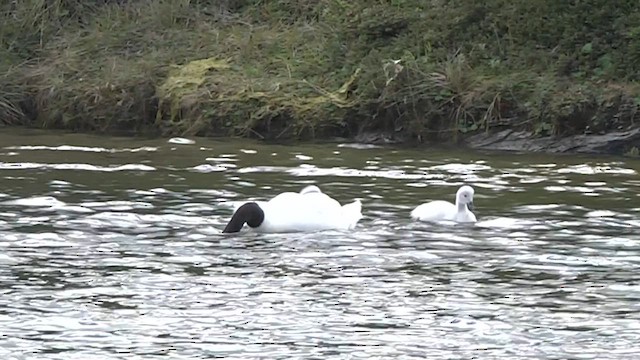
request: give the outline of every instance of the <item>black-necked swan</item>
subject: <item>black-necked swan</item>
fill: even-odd
[[[360,199],[348,204],[341,205],[338,201],[323,193],[315,184],[306,187],[298,193],[294,192],[284,192],[267,201],[248,202],[237,208],[232,217],[224,229],[222,233],[232,233],[239,232],[243,227],[245,223],[255,231],[260,232],[273,233],[296,232],[308,232],[328,230],[350,230],[354,228],[362,217]]]

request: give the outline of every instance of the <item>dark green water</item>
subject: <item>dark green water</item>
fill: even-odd
[[[320,359],[637,359],[640,348],[640,162],[619,158],[482,153],[361,147],[342,144],[279,146],[243,141],[214,141],[198,138],[194,144],[173,144],[164,139],[147,140],[5,131],[0,136],[0,352],[4,359],[148,359],[153,358]],[[307,184],[315,184],[344,204],[360,197],[364,216],[355,231],[306,234],[255,234],[221,235],[233,202],[254,199],[265,200],[284,190],[298,191]],[[411,223],[408,212],[422,202],[435,199],[454,200],[455,191],[463,182],[475,186],[476,226],[448,226]]]

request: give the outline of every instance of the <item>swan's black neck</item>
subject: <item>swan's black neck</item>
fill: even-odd
[[[245,223],[253,228],[260,226],[264,220],[264,214],[263,210],[259,207],[257,203],[253,202],[248,202],[239,207],[233,215],[231,219],[223,231],[223,233],[230,233],[239,232],[242,228]]]

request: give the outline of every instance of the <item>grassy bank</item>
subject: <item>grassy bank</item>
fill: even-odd
[[[303,138],[336,135],[350,136],[362,130],[398,132],[413,139],[455,141],[462,134],[507,127],[530,129],[537,135],[599,133],[632,126],[640,103],[640,1],[604,0],[563,1],[547,0],[488,0],[482,3],[463,0],[395,0],[379,1],[357,0],[137,0],[24,0],[3,2],[0,11],[0,123],[83,131],[192,135],[249,136],[263,138]]]

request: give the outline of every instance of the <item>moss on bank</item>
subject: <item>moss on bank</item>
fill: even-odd
[[[0,4],[0,123],[69,129],[84,131],[237,136],[268,138],[297,138],[333,135],[351,135],[364,130],[398,132],[416,139],[454,141],[462,134],[504,127],[526,128],[538,135],[596,133],[632,126],[640,105],[640,1],[615,1],[489,0],[481,3],[462,0],[391,0],[379,1],[353,0],[137,0],[24,0]]]

